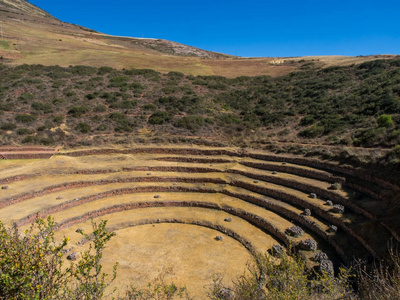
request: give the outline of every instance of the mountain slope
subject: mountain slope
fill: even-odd
[[[0,41],[0,55],[2,62],[13,65],[28,64],[35,64],[67,66],[71,65],[108,66],[120,69],[127,68],[147,68],[162,72],[177,71],[193,75],[216,75],[228,77],[265,75],[280,76],[301,68],[306,64],[315,68],[319,68],[334,65],[348,65],[378,58],[376,57],[319,57],[297,58],[247,58],[235,57],[199,49],[189,46],[170,41],[158,39],[147,39],[112,36],[104,34],[76,25],[66,23],[58,20],[39,8],[23,0],[0,0],[0,19],[3,30],[3,37]]]
[[[0,0],[0,5],[3,5],[4,7],[8,7],[9,9],[14,10],[17,12],[21,11],[29,14],[33,16],[42,17],[48,17],[53,18],[52,16],[43,10],[28,2],[23,0]]]

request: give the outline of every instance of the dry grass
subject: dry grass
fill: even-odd
[[[69,66],[70,65],[108,66],[119,69],[126,68],[148,68],[163,72],[176,71],[194,75],[216,75],[229,77],[267,75],[274,76],[281,76],[298,69],[306,62],[314,62],[317,67],[325,67],[335,65],[349,65],[379,58],[390,58],[395,56],[377,56],[360,57],[326,56],[291,58],[243,58],[218,55],[218,58],[206,58],[177,56],[159,52],[142,45],[142,40],[122,37],[114,37],[83,29],[82,27],[61,22],[55,19],[39,16],[43,13],[32,14],[31,8],[27,6],[21,14],[10,12],[0,12],[4,16],[3,29],[5,40],[13,47],[9,49],[2,49],[0,55],[8,59],[8,63],[16,65],[23,64],[35,64]]]
[[[251,177],[260,175],[271,176],[271,171],[243,166],[241,162],[263,163],[263,160],[240,156],[208,155],[158,154],[143,153],[129,154],[92,155],[78,157],[62,156],[76,150],[69,149],[47,160],[28,160],[0,161],[0,180],[15,176],[28,174],[32,177],[7,183],[8,189],[0,189],[0,201],[39,191],[36,196],[0,209],[0,219],[7,225],[40,211],[51,212],[56,222],[69,225],[58,232],[58,236],[71,236],[71,252],[84,250],[86,246],[79,243],[81,236],[74,231],[79,227],[89,230],[91,224],[86,214],[101,210],[105,212],[96,218],[109,219],[109,228],[119,233],[109,244],[105,254],[105,267],[110,269],[113,262],[120,261],[119,278],[116,283],[120,290],[130,283],[144,285],[166,270],[170,273],[168,278],[178,284],[190,287],[190,292],[200,298],[204,295],[203,285],[211,283],[212,274],[217,273],[227,274],[225,280],[229,282],[244,271],[251,254],[241,243],[213,229],[189,224],[195,222],[205,222],[231,230],[251,243],[254,250],[263,253],[279,242],[274,236],[232,213],[228,215],[227,208],[234,208],[235,212],[242,211],[266,221],[281,234],[294,223],[283,211],[299,216],[305,209],[282,199],[271,199],[252,188],[264,188],[291,196],[330,214],[340,222],[349,225],[367,221],[363,217],[347,211],[344,215],[330,213],[324,199],[310,199],[307,192]],[[132,191],[128,194],[112,195],[58,211],[53,209],[73,200],[115,190],[141,187],[183,187],[191,189],[210,189],[213,193],[187,192],[138,192]],[[307,220],[319,229],[313,232],[305,227],[305,233],[300,239],[288,238],[295,243],[308,238],[317,240],[320,249],[335,257],[339,257],[325,241],[322,233],[329,228],[330,223],[315,212]],[[138,203],[169,202],[217,204],[217,209],[184,206],[152,207],[110,212],[109,208],[114,206],[123,207]],[[307,178],[290,173],[278,172],[275,177],[291,182],[297,182],[308,186],[328,190],[329,182]],[[343,232],[329,235],[345,250],[354,251],[351,235]],[[72,182],[98,182],[91,186],[62,189],[58,191],[39,193],[46,188]],[[142,167],[177,167],[210,169],[205,173],[180,172],[175,170],[157,170],[147,171]],[[275,208],[274,212],[240,199],[241,195],[266,201]],[[174,145],[157,145],[169,149],[216,150],[211,147],[194,147]],[[136,225],[156,219],[180,221],[187,224],[170,224]],[[159,160],[160,158],[191,158],[193,162],[183,162]],[[291,163],[286,165],[327,174],[328,172]],[[133,178],[148,178],[149,182],[118,182]],[[223,159],[229,162],[200,163],[201,159]],[[182,178],[198,180],[198,182],[186,183],[172,178]],[[222,180],[226,183],[204,183],[203,179]],[[240,148],[218,148],[240,154]],[[346,191],[329,191],[345,197],[350,196]],[[107,171],[102,174],[80,174],[77,172],[95,172],[100,170]],[[251,188],[235,187],[235,182],[243,182]],[[166,182],[159,182],[150,178],[171,178]],[[245,172],[248,176],[231,173],[235,170]],[[217,242],[214,238],[218,235],[223,235],[223,241]],[[304,256],[309,260],[314,254],[305,252]],[[134,146],[139,149],[155,149],[151,147]],[[113,146],[114,150],[123,150],[127,148]],[[223,221],[230,216],[233,222]],[[68,223],[75,218],[76,223]],[[310,261],[310,266],[316,265]]]
[[[117,236],[111,240],[104,254],[104,265],[109,267],[115,260],[119,262],[117,285],[120,291],[126,286],[132,284],[144,287],[147,283],[152,281],[165,270],[168,270],[167,279],[179,285],[187,285],[189,293],[201,299],[205,296],[203,286],[211,283],[211,277],[215,274],[229,274],[225,279],[226,283],[237,276],[243,274],[247,262],[251,260],[251,255],[239,242],[225,235],[223,241],[218,242],[214,239],[216,235],[221,235],[220,233],[211,229],[193,225],[177,224],[155,224],[124,228],[124,226],[117,230]],[[109,218],[110,229],[116,223],[132,221],[131,218],[116,215]],[[235,257],[235,264],[226,263],[226,257]],[[72,237],[80,235],[71,230],[64,233]],[[149,217],[156,212],[150,212],[147,216],[143,212],[142,216]],[[172,216],[164,212],[159,216]],[[81,225],[84,229],[89,223]],[[181,211],[182,215],[188,211]],[[177,215],[175,210],[172,215]]]

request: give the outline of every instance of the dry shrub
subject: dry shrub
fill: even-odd
[[[305,262],[294,256],[290,256],[283,254],[279,261],[267,254],[256,256],[254,264],[249,265],[248,270],[248,275],[242,275],[229,287],[222,284],[222,279],[219,277],[215,277],[212,284],[206,288],[209,299],[220,300],[224,299],[241,300],[265,300],[316,299],[350,299],[355,297],[350,286],[350,271],[346,269],[340,269],[339,273],[336,277],[324,272],[307,271]]]
[[[152,299],[157,300],[189,299],[191,299],[185,287],[179,287],[172,283],[166,283],[166,277],[170,274],[171,270],[164,269],[152,282],[148,283],[147,287],[143,288],[139,288],[135,286],[131,285],[125,292],[125,297],[119,298],[117,299],[122,300],[148,300]]]
[[[393,300],[400,299],[400,255],[397,248],[396,250],[391,244],[389,251],[389,258],[387,262],[382,261],[375,265],[371,271],[363,264],[358,265],[357,271],[358,279],[359,295],[361,299],[382,300]]]

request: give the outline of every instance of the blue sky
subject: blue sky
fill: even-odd
[[[255,0],[241,1],[209,0],[195,1],[171,0],[167,1],[153,0],[134,1],[124,0],[30,0],[29,2],[45,10],[62,21],[81,25],[104,33],[124,36],[158,38],[170,40],[212,51],[248,57],[280,57],[314,55],[353,55],[386,54],[400,54],[400,0],[364,1],[355,0],[339,1],[289,0],[283,1]]]

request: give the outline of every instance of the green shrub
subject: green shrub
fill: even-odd
[[[81,258],[77,261],[75,265],[65,266],[64,253],[68,251],[69,237],[57,242],[54,236],[56,227],[54,222],[49,216],[46,220],[37,218],[28,229],[21,233],[15,224],[12,229],[8,229],[0,222],[0,267],[0,291],[2,299],[78,299],[102,299],[105,290],[115,278],[117,265],[114,266],[113,275],[110,280],[106,281],[107,274],[103,273],[101,261],[105,244],[116,234],[105,229],[107,221],[102,221],[98,224],[92,222],[93,233],[88,234],[80,232],[89,243],[89,249],[81,254]]]
[[[184,74],[180,72],[173,71],[169,71],[171,72],[167,73],[167,75],[170,79],[174,80],[178,80],[183,78],[184,76]]]
[[[148,122],[153,125],[160,125],[170,121],[171,117],[167,112],[161,111],[156,111],[156,112],[152,114],[149,118]]]
[[[142,109],[144,110],[153,111],[157,109],[157,106],[153,104],[147,104],[143,106]]]
[[[91,117],[91,121],[95,122],[99,122],[103,120],[104,118],[103,116],[99,115],[95,115]]]
[[[55,105],[61,105],[67,102],[65,101],[67,100],[60,98],[56,98],[52,100],[52,103]]]
[[[102,66],[104,67],[101,67],[99,68],[97,73],[98,75],[102,75],[110,73],[113,71],[114,71],[114,69],[110,67]]]
[[[285,136],[289,134],[290,132],[290,130],[286,128],[282,130],[277,133],[278,136]]]
[[[53,88],[58,89],[66,84],[66,81],[64,80],[55,80],[52,85]]]
[[[34,95],[30,93],[24,93],[22,94],[18,97],[18,101],[21,101],[23,103],[27,103],[32,100],[34,99]]]
[[[56,116],[55,116],[53,120],[53,122],[60,124],[61,123],[64,121],[64,116],[60,115]]]
[[[98,131],[106,131],[108,128],[106,124],[101,124],[95,129]]]
[[[205,121],[203,117],[202,116],[188,115],[189,116],[185,116],[177,120],[174,124],[174,126],[184,128],[192,131],[196,131],[200,129],[201,127],[205,125]]]
[[[37,130],[39,132],[43,131],[50,128],[46,127],[48,126],[42,125],[38,127]]]
[[[110,77],[110,82],[109,87],[123,87],[127,86],[127,82],[128,82],[130,78],[126,76],[119,76],[111,78]]]
[[[38,142],[38,137],[36,136],[31,135],[26,137],[22,140],[22,143],[27,144],[34,144]]]
[[[75,130],[76,130],[82,133],[87,133],[91,131],[91,126],[86,123],[82,122],[80,122],[80,124],[79,122],[75,128]]]
[[[13,110],[14,106],[12,103],[4,103],[0,102],[0,110],[5,111],[9,111]]]
[[[30,123],[36,120],[36,116],[27,114],[19,114],[17,115],[16,115],[15,119],[17,122],[24,123]]]
[[[240,120],[236,115],[232,114],[224,114],[219,117],[219,119],[220,121],[225,124],[239,124],[240,122]]]
[[[136,123],[131,121],[127,119],[117,120],[114,126],[114,131],[117,132],[132,132],[134,127],[136,126]]]
[[[319,126],[315,125],[311,127],[306,129],[305,130],[300,132],[299,135],[303,137],[310,138],[314,138],[319,137],[324,134],[325,129],[323,126]]]
[[[34,102],[31,105],[32,109],[39,111],[40,111],[45,114],[51,113],[53,112],[53,108],[52,104],[48,103]]]
[[[2,247],[0,249],[0,279],[1,295],[3,299],[49,299],[52,297],[57,296],[62,289],[66,285],[69,271],[62,271],[63,266],[62,251],[68,243],[67,237],[60,243],[56,243],[54,237],[54,232],[55,224],[50,218],[46,221],[38,218],[33,225],[21,235],[16,226],[11,229],[6,229],[2,223],[0,223],[0,238]]]
[[[131,70],[126,70],[123,72],[127,75],[131,76],[140,75],[146,78],[151,80],[156,81],[159,79],[159,74],[157,71],[150,69],[129,69]]]
[[[107,111],[107,107],[104,105],[97,105],[94,109],[93,111],[96,112],[105,112]]]
[[[392,116],[390,115],[381,115],[378,119],[378,123],[380,127],[391,127],[393,124]]]
[[[68,69],[71,73],[75,75],[84,76],[96,74],[96,68],[88,66],[77,65],[75,66],[70,66]]]
[[[161,89],[161,91],[165,94],[172,94],[177,92],[181,89],[179,87],[175,86],[168,86]]]
[[[108,116],[110,119],[115,121],[124,120],[126,119],[125,115],[122,113],[114,112],[116,113],[110,113]]]
[[[72,115],[70,116],[75,117],[77,118],[80,117],[90,111],[89,107],[85,106],[75,106],[77,107],[73,107],[68,111],[68,115]]]
[[[98,95],[98,93],[96,92],[93,93],[87,94],[86,93],[85,97],[87,100],[91,100],[95,99]]]
[[[315,120],[312,116],[306,116],[302,118],[300,122],[300,126],[306,126],[314,124]]]
[[[113,109],[131,109],[136,107],[137,105],[137,101],[127,100],[125,100],[121,102],[112,103],[109,107]]]
[[[141,91],[145,88],[144,87],[142,84],[135,82],[134,82],[130,84],[129,87],[130,88],[136,91]]]
[[[68,97],[76,96],[76,92],[72,90],[65,90],[64,93],[65,96]]]
[[[20,128],[17,130],[17,134],[20,135],[22,135],[31,134],[32,132],[33,131],[27,128]]]
[[[14,130],[17,126],[16,124],[12,123],[3,123],[0,128],[3,130]]]

